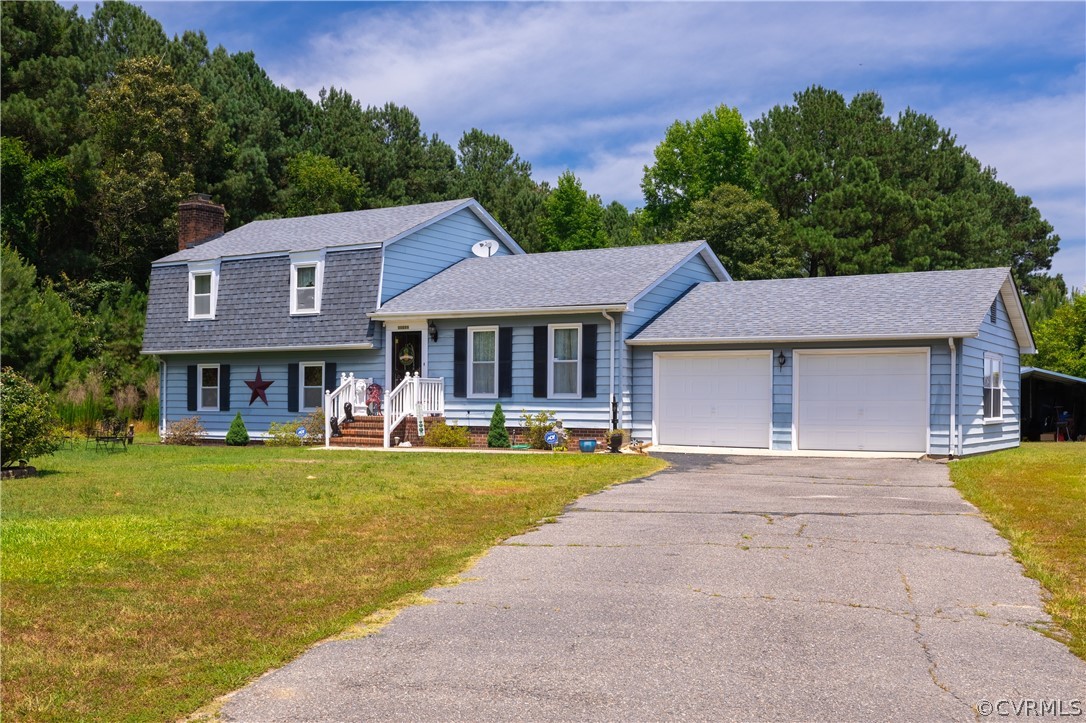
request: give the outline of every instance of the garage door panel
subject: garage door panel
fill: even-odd
[[[769,438],[771,386],[769,358],[767,354],[698,354],[657,355],[657,436],[660,444],[749,447],[767,447]]]
[[[799,450],[925,451],[927,446],[928,394],[928,357],[924,350],[888,353],[872,352],[808,353],[797,352],[797,436]]]

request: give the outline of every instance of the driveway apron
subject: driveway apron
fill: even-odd
[[[1027,706],[1065,713],[1086,707],[1086,664],[1039,630],[1049,625],[1038,584],[1023,575],[1004,541],[949,484],[946,465],[918,461],[673,455],[670,470],[582,498],[554,523],[504,542],[464,573],[461,584],[427,592],[436,604],[412,607],[372,637],[324,643],[233,695],[223,708],[223,719],[247,721],[462,720],[750,720],[901,721],[984,720],[989,706]]]

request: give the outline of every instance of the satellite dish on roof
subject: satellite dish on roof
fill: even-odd
[[[493,255],[497,252],[499,245],[497,241],[492,239],[487,239],[475,243],[471,248],[472,253],[478,257],[487,258]]]

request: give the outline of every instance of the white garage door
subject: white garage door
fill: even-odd
[[[927,447],[928,403],[928,355],[925,349],[884,353],[871,351],[857,352],[795,352],[797,447],[803,450],[842,450],[924,452]]]
[[[768,448],[770,436],[772,365],[769,352],[713,352],[659,353],[655,354],[656,396],[655,410],[658,444]]]

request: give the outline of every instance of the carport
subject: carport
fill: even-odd
[[[1030,441],[1040,441],[1044,439],[1056,440],[1057,426],[1061,417],[1070,421],[1066,429],[1069,439],[1079,439],[1086,431],[1086,379],[1038,368],[1026,367],[1021,370],[1023,438]],[[1065,430],[1061,426],[1061,436]]]

